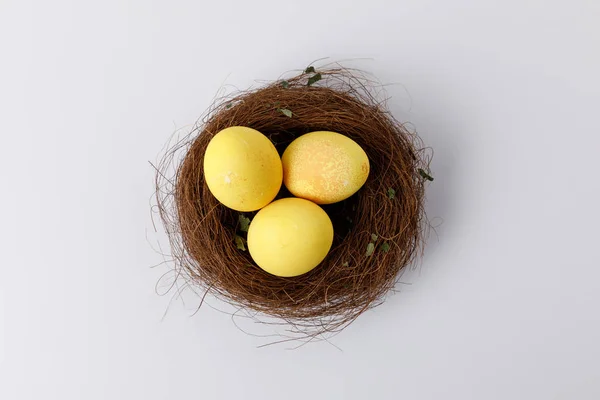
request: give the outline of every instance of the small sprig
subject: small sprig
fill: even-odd
[[[429,181],[433,181],[434,179],[431,175],[427,173],[424,169],[420,168],[419,167],[418,171],[421,177]]]
[[[372,255],[374,253],[375,247],[374,243],[370,242],[367,246],[366,257],[368,257]]]
[[[291,110],[284,108],[277,108],[277,111],[286,116],[290,118],[292,118],[293,114]]]
[[[372,255],[374,253],[375,249],[375,243],[378,239],[379,238],[377,234],[373,233],[371,235],[371,240],[367,246],[366,257],[368,257]]]
[[[236,235],[235,238],[235,242],[237,249],[244,251],[246,251],[246,239],[238,235]]]
[[[319,81],[322,79],[322,75],[320,73],[316,73],[316,74],[310,77],[307,82],[307,86],[310,86]]]
[[[387,195],[389,199],[394,199],[396,194],[396,192],[393,188],[389,188],[387,191]]]
[[[242,214],[240,214],[239,217],[239,231],[244,232],[248,232],[249,227],[251,220],[247,217]]]

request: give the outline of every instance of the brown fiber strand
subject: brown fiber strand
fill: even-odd
[[[327,332],[336,332],[345,327],[365,311],[381,303],[386,293],[395,286],[401,270],[412,264],[421,252],[426,222],[423,209],[424,180],[417,170],[428,167],[419,138],[391,116],[383,103],[377,101],[373,91],[374,84],[358,71],[341,68],[318,70],[323,79],[309,87],[307,83],[312,74],[301,73],[287,80],[289,86],[277,81],[260,88],[239,93],[231,98],[217,100],[202,123],[197,125],[191,134],[171,148],[157,168],[156,183],[158,208],[169,238],[178,276],[239,308],[282,319],[293,326],[296,331],[311,336]],[[356,141],[367,153],[371,166],[370,177],[358,193],[345,201],[324,207],[334,223],[335,235],[333,247],[324,261],[311,272],[295,278],[283,278],[270,275],[255,265],[248,252],[237,249],[234,238],[238,231],[238,213],[223,206],[210,193],[203,177],[203,156],[209,141],[218,131],[231,126],[247,126],[258,130],[271,139],[281,154],[285,148],[294,138],[311,131],[328,130],[344,134]],[[372,234],[376,234],[375,251],[370,257],[366,255],[368,245],[372,240]],[[288,109],[294,114],[290,118],[277,109]],[[279,197],[290,196],[283,186]],[[175,164],[175,173],[168,176],[169,167]],[[388,196],[388,189],[395,189],[395,198]],[[381,247],[384,242],[390,246],[386,253]],[[251,219],[255,213],[246,213]]]

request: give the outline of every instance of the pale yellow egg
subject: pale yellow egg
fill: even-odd
[[[284,184],[293,195],[310,200],[318,204],[329,204],[341,201],[356,193],[366,182],[370,169],[369,160],[364,150],[354,141],[348,137],[335,132],[323,131],[318,131],[303,135],[294,140],[287,148],[282,157]]]
[[[268,138],[258,131],[247,127],[236,126],[224,129],[216,134],[211,140],[207,147],[204,157],[204,174],[206,182],[212,194],[224,205],[237,211],[255,211],[267,205],[275,198],[282,184],[282,166],[280,158],[274,146]]]
[[[334,232],[331,220],[324,210],[313,202],[304,199],[294,198],[286,198],[275,201],[258,212],[251,222],[248,233],[248,249],[254,261],[264,270],[276,276],[287,277],[297,276],[308,272],[317,266],[327,255],[332,245]]]

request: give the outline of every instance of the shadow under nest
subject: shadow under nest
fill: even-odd
[[[158,208],[169,238],[177,272],[190,283],[238,307],[285,320],[299,332],[309,335],[339,331],[368,309],[381,303],[386,293],[394,287],[402,269],[410,265],[421,252],[427,222],[423,212],[424,183],[429,177],[420,139],[391,116],[383,104],[377,101],[373,92],[374,84],[358,71],[337,68],[316,71],[308,70],[286,80],[282,80],[217,101],[201,124],[187,137],[169,150],[157,169],[156,179]],[[280,156],[291,141],[305,133],[322,130],[333,131],[350,137],[364,149],[370,161],[370,174],[364,186],[346,201],[323,206],[334,225],[334,243],[326,259],[312,271],[298,277],[284,278],[271,275],[255,265],[248,252],[238,248],[234,237],[244,235],[239,226],[240,213],[222,206],[209,191],[203,176],[203,156],[209,141],[218,131],[231,126],[248,126],[261,132],[274,142]],[[278,198],[291,196],[283,185]],[[175,173],[168,177],[168,168],[174,165]],[[251,219],[255,213],[244,213]]]

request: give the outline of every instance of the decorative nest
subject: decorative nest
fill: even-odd
[[[365,311],[381,303],[386,293],[396,285],[401,270],[412,264],[421,251],[427,225],[423,210],[424,182],[430,179],[428,163],[419,138],[395,119],[373,93],[374,83],[359,72],[341,68],[316,71],[311,67],[288,80],[281,80],[216,101],[201,124],[195,127],[191,134],[171,148],[157,168],[156,183],[158,208],[169,238],[177,276],[241,309],[285,320],[298,332],[309,336],[340,331]],[[297,137],[312,131],[334,131],[350,137],[362,147],[369,157],[371,170],[365,185],[353,196],[339,203],[323,206],[333,223],[335,233],[333,246],[324,261],[313,270],[299,277],[285,278],[270,275],[255,264],[243,244],[244,233],[240,226],[240,213],[221,205],[207,188],[203,173],[203,157],[209,141],[218,131],[231,126],[248,126],[261,132],[271,139],[281,155],[289,143]],[[278,198],[291,196],[282,185]],[[252,218],[255,213],[245,213],[245,217]]]

